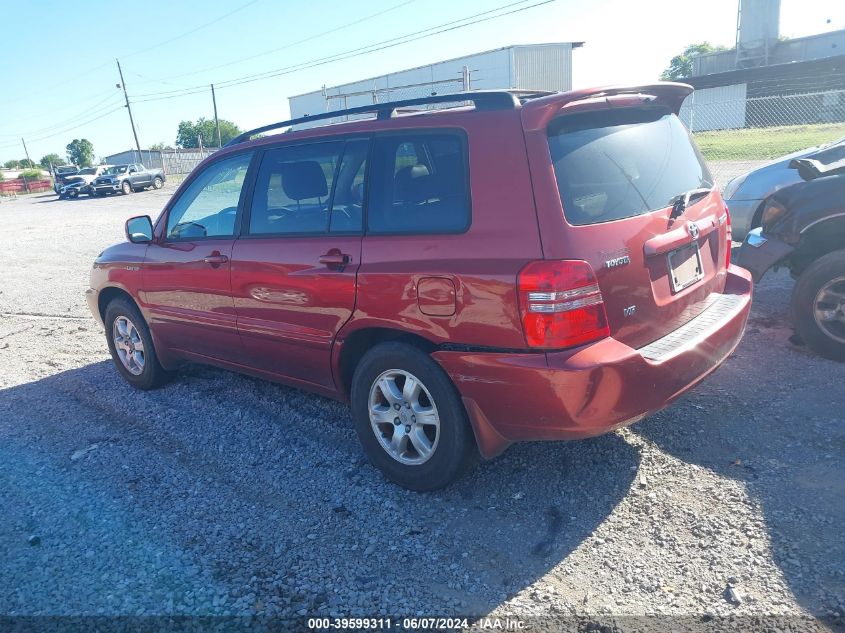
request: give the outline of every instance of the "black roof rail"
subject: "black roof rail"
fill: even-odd
[[[279,122],[252,129],[237,136],[227,143],[226,147],[250,140],[252,136],[265,132],[307,122],[336,118],[340,116],[375,113],[378,119],[388,119],[394,117],[396,109],[414,106],[431,104],[468,101],[473,103],[476,110],[505,110],[514,109],[519,106],[520,102],[517,95],[510,91],[473,91],[432,96],[381,103],[316,114]]]

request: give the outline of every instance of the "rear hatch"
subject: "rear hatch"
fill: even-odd
[[[575,108],[573,114],[560,114],[551,120],[546,130],[553,171],[565,218],[558,218],[564,230],[542,236],[545,258],[584,259],[592,265],[604,300],[611,336],[634,348],[641,347],[673,331],[707,308],[724,288],[726,267],[728,216],[719,192],[712,191],[713,179],[691,136],[670,107],[648,99],[615,107],[609,99],[595,107]]]

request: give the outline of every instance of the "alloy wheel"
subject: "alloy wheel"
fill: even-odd
[[[145,351],[143,341],[138,330],[131,320],[125,316],[119,316],[113,322],[113,340],[116,353],[124,368],[133,375],[137,376],[143,373],[145,365]]]
[[[838,277],[829,281],[820,288],[813,302],[813,316],[818,327],[829,337],[841,343],[845,343],[845,277]]]
[[[391,369],[381,373],[371,386],[368,403],[368,410],[372,430],[383,449],[395,460],[405,465],[419,465],[425,463],[435,454],[440,438],[440,418],[436,407],[429,391],[419,379],[409,372],[398,369]]]

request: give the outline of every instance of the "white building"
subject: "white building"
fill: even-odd
[[[572,49],[582,46],[584,42],[565,42],[531,45],[516,45],[443,61],[302,94],[288,98],[292,118],[384,102],[471,90],[506,89],[524,89],[558,91],[570,90],[572,86]]]

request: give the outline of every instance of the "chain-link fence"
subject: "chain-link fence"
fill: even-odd
[[[818,145],[845,138],[845,89],[795,94],[782,94],[745,98],[744,85],[740,91],[730,91],[730,87],[698,91],[687,98],[681,111],[681,118],[690,129],[709,164],[719,187],[723,187],[732,178],[782,156]]]

